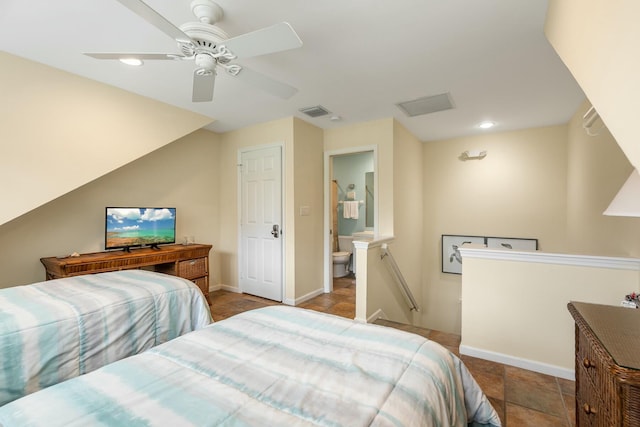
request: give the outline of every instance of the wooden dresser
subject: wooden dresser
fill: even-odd
[[[570,302],[568,308],[575,321],[576,375],[576,426],[640,426],[640,310],[613,306],[575,302]]]
[[[193,281],[203,292],[209,302],[209,262],[208,258],[212,245],[196,244],[185,245],[176,244],[160,246],[156,249],[148,247],[133,249],[129,252],[123,251],[111,251],[82,254],[78,256],[40,258],[45,268],[47,280],[80,275],[141,268],[177,276]]]

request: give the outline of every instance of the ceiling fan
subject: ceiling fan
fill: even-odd
[[[283,99],[288,99],[297,92],[296,88],[232,62],[236,59],[257,56],[302,47],[302,42],[291,26],[285,22],[231,38],[221,29],[214,24],[223,18],[223,9],[211,0],[192,0],[191,9],[199,22],[189,22],[177,27],[141,0],[116,0],[175,40],[181,53],[85,53],[85,55],[98,59],[115,60],[136,59],[141,60],[193,60],[196,66],[193,77],[192,102],[207,102],[212,100],[217,67],[224,69],[229,75]]]

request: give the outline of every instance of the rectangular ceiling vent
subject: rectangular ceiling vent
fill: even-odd
[[[299,109],[299,111],[313,118],[320,117],[326,115],[330,113],[327,109],[319,105],[316,106],[304,108]]]
[[[403,102],[396,104],[404,113],[410,117],[418,116],[446,110],[454,108],[454,106],[450,95],[447,91],[447,93],[424,97],[409,101]]]

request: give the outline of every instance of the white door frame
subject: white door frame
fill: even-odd
[[[378,203],[379,198],[378,193],[379,188],[378,181],[378,168],[377,145],[350,147],[342,149],[327,151],[324,152],[324,293],[330,293],[333,289],[333,264],[331,238],[331,191],[332,169],[331,167],[332,157],[335,156],[365,152],[373,152],[374,176],[374,234],[378,235],[378,224],[379,220]]]
[[[281,273],[282,282],[281,297],[282,301],[286,300],[286,275],[285,277],[286,269],[286,234],[287,229],[286,225],[285,194],[285,146],[284,142],[243,147],[239,148],[237,154],[237,248],[238,252],[237,261],[237,268],[238,288],[241,293],[243,292],[240,282],[242,271],[242,257],[245,255],[241,253],[242,243],[242,233],[241,229],[242,213],[242,175],[241,170],[243,153],[276,147],[280,147],[281,159],[281,210],[282,214],[280,230],[280,236],[282,240]]]

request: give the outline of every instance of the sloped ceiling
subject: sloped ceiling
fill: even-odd
[[[551,43],[571,72],[619,145],[635,169],[640,167],[640,131],[637,124],[640,107],[640,55],[638,54],[640,46],[640,2],[634,1],[610,2],[598,0],[551,0],[545,31]]]
[[[211,119],[202,115],[137,95],[100,83],[8,54],[0,51],[0,91],[2,95],[0,137],[0,197],[2,201],[0,212],[0,225],[31,210],[185,135],[210,123]]]

